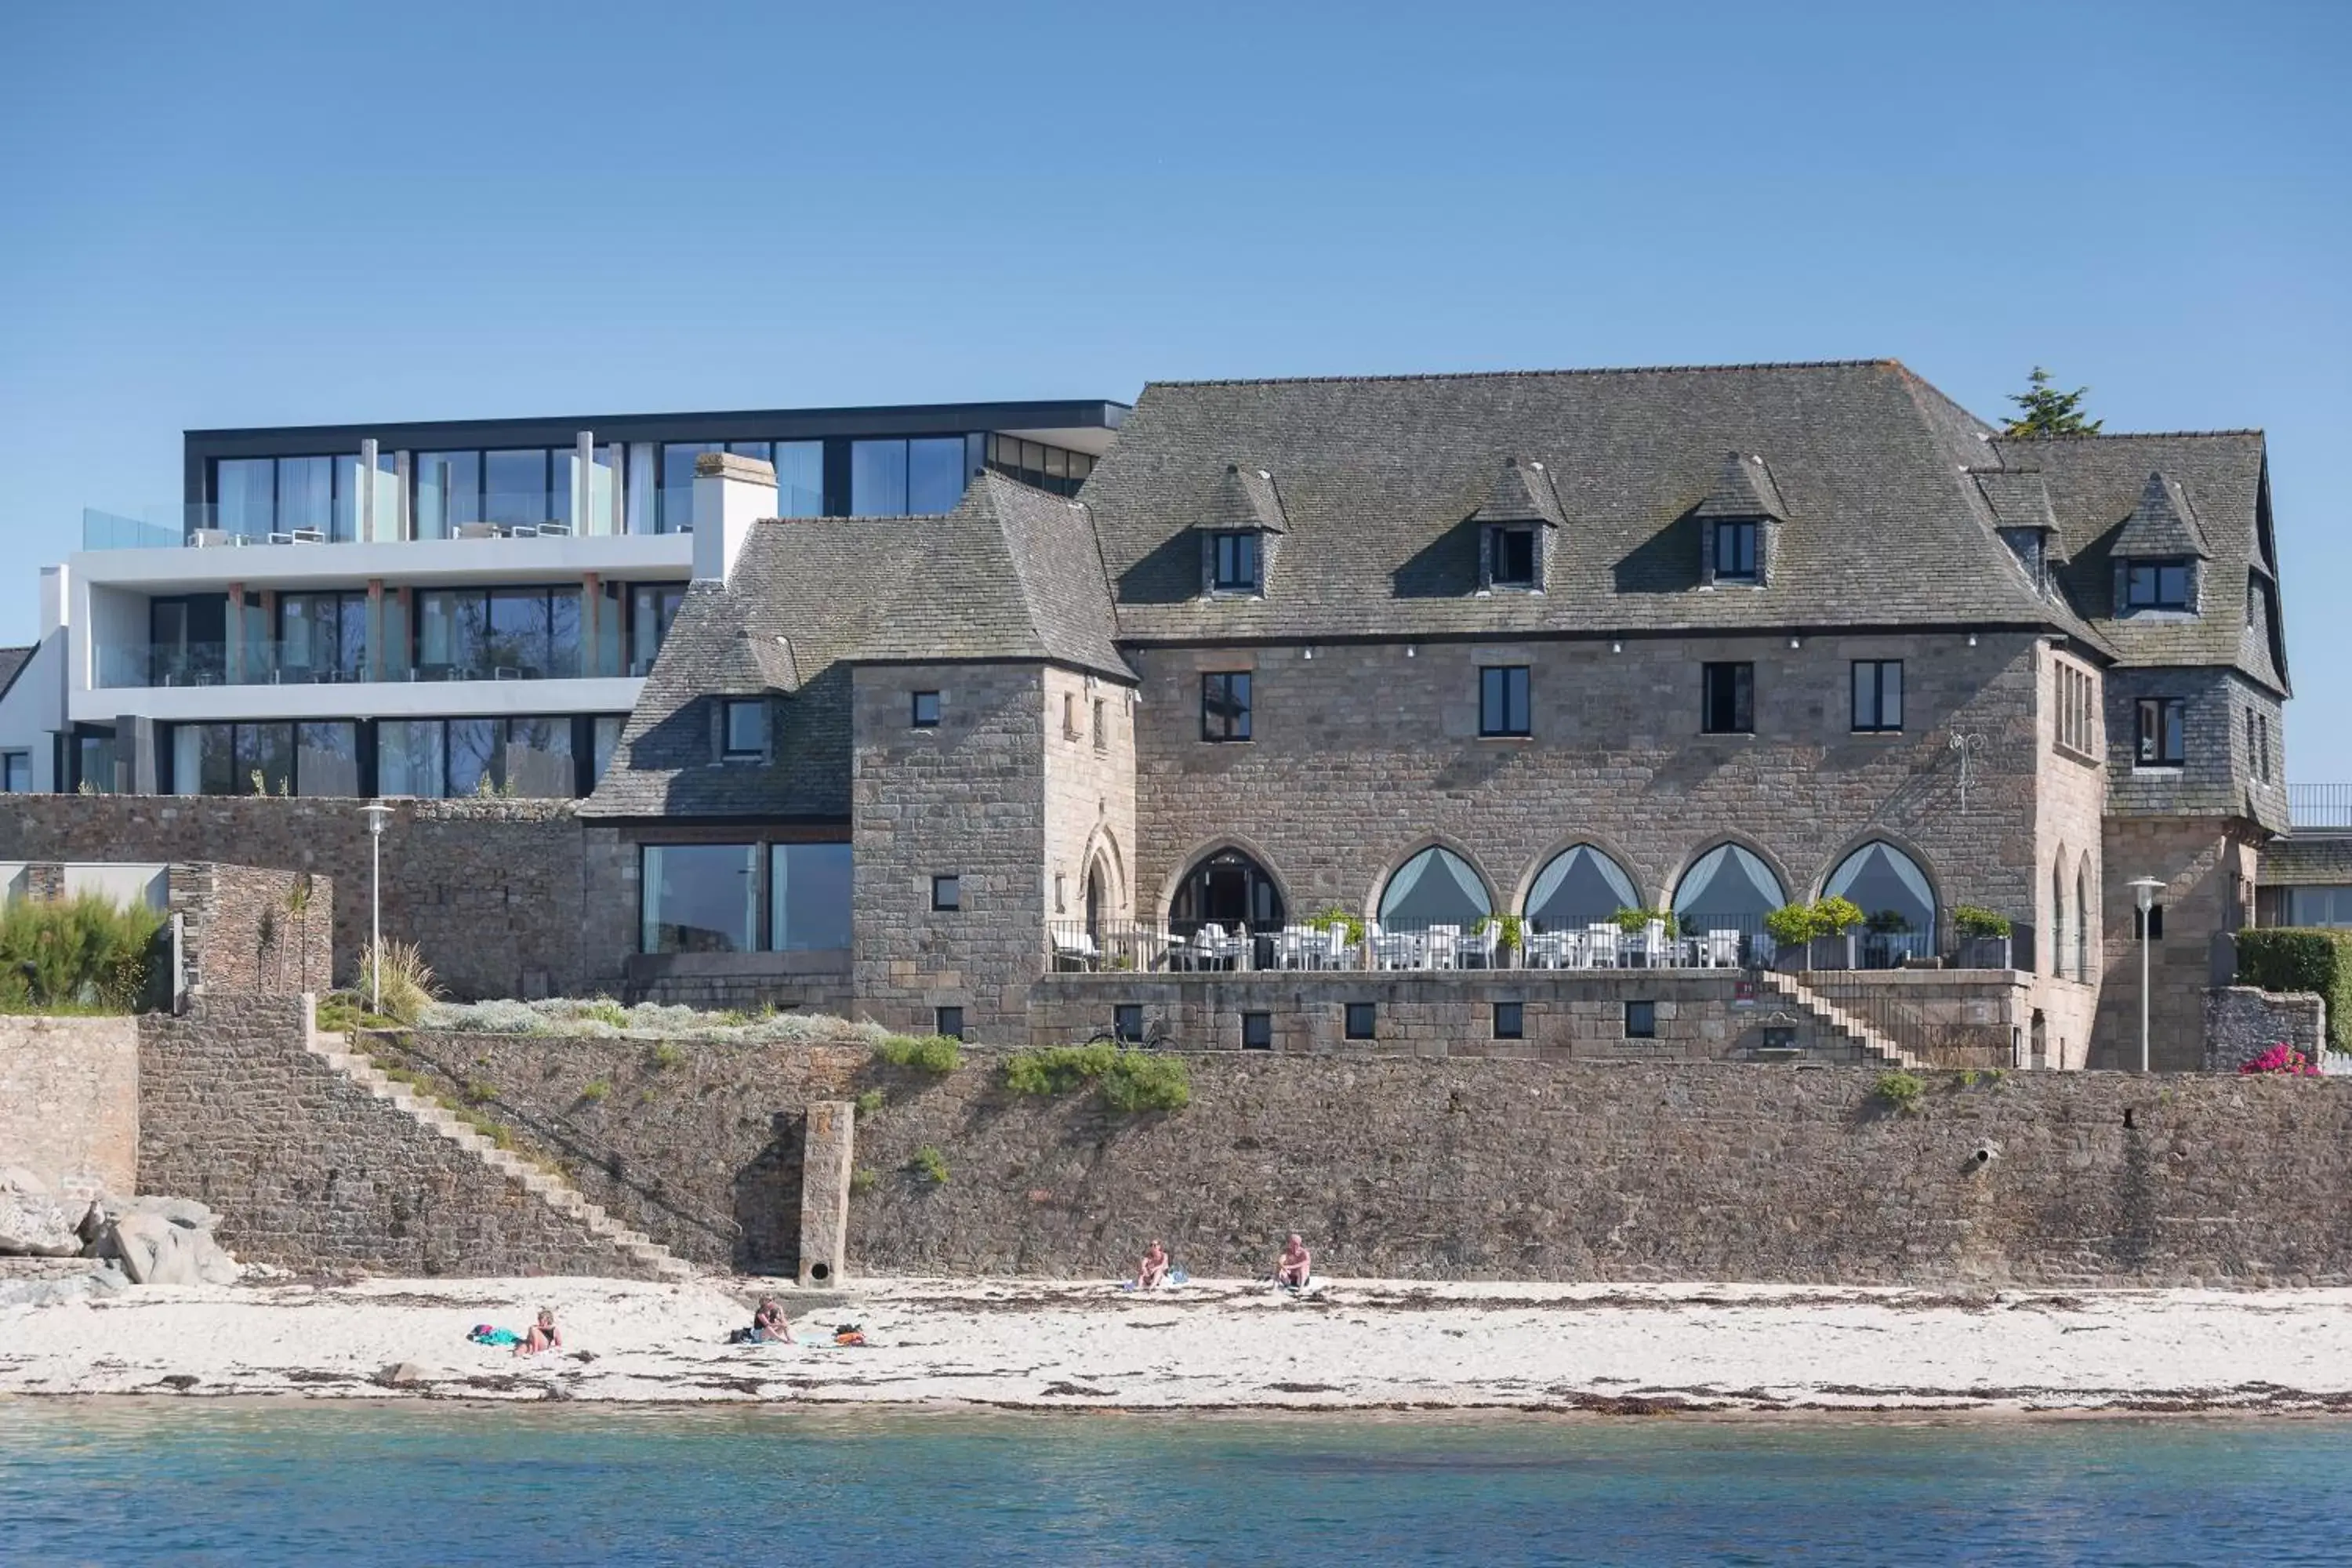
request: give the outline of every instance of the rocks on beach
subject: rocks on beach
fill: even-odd
[[[240,1277],[241,1268],[214,1237],[216,1216],[203,1204],[184,1197],[99,1195],[94,1201],[62,1202],[31,1172],[12,1168],[0,1171],[0,1257],[92,1260],[106,1267],[47,1280],[14,1279],[16,1300],[54,1300],[120,1288],[120,1282],[164,1285],[231,1284]],[[90,1279],[100,1273],[116,1276],[112,1287],[101,1282],[68,1287],[68,1279]]]

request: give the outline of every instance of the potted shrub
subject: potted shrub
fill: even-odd
[[[1489,961],[1493,968],[1515,967],[1514,957],[1523,948],[1526,927],[1524,918],[1517,914],[1490,914],[1479,919],[1471,928],[1471,935],[1482,936],[1490,930],[1496,932],[1496,947]]]
[[[1796,972],[1809,966],[1811,942],[1818,931],[1812,909],[1807,905],[1791,902],[1770,911],[1763,918],[1764,930],[1776,944],[1775,967],[1789,972]]]
[[[1867,919],[1860,907],[1843,897],[1834,896],[1815,901],[1810,908],[1815,931],[1810,945],[1809,967],[1816,969],[1852,969],[1857,967],[1855,933]]]
[[[1367,934],[1366,925],[1361,918],[1333,903],[1322,906],[1308,916],[1306,922],[1313,930],[1339,932],[1352,957],[1350,962],[1359,964],[1368,963],[1363,951]]]
[[[1987,968],[2008,969],[2012,967],[2011,948],[2011,921],[1998,912],[1977,906],[1962,904],[1953,910],[1953,924],[1958,942],[1957,966],[1969,969]]]

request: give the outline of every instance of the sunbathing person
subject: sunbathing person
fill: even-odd
[[[522,1342],[513,1348],[516,1354],[534,1354],[561,1348],[562,1342],[551,1309],[543,1308],[539,1310],[536,1321]]]
[[[1308,1284],[1311,1266],[1311,1255],[1298,1233],[1290,1233],[1279,1258],[1276,1279],[1278,1287],[1296,1289],[1304,1288]]]
[[[1171,1259],[1161,1241],[1155,1238],[1143,1257],[1134,1283],[1136,1289],[1151,1289],[1166,1283],[1171,1268]]]
[[[791,1342],[791,1330],[785,1316],[773,1298],[762,1298],[755,1311],[749,1335],[750,1343]]]

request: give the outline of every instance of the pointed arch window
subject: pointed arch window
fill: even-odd
[[[1692,931],[1717,928],[1755,931],[1764,915],[1788,902],[1779,878],[1755,854],[1736,844],[1725,844],[1713,848],[1693,864],[1678,882],[1674,895],[1674,910],[1682,928]]]
[[[1893,967],[1907,957],[1925,957],[1934,952],[1937,909],[1932,889],[1921,868],[1906,853],[1881,840],[1862,846],[1841,862],[1824,886],[1824,897],[1843,897],[1863,909],[1866,921],[1863,948],[1865,967]]]
[[[1554,857],[1544,867],[1530,888],[1524,905],[1526,918],[1537,932],[1575,931],[1612,919],[1620,909],[1640,908],[1641,900],[1629,875],[1612,858],[1590,844],[1580,843]]]
[[[1189,936],[1209,922],[1230,930],[1237,926],[1258,930],[1279,929],[1286,914],[1281,893],[1270,875],[1253,858],[1237,848],[1214,851],[1192,866],[1180,884],[1171,911],[1171,928],[1176,934]]]
[[[1379,902],[1379,920],[1383,926],[1402,929],[1450,924],[1467,928],[1492,912],[1492,902],[1478,874],[1459,855],[1442,847],[1432,847],[1414,856],[1388,879]]]

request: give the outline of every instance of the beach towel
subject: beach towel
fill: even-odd
[[[510,1347],[522,1343],[525,1336],[510,1330],[494,1327],[488,1324],[478,1324],[466,1336],[472,1342],[499,1348]]]

